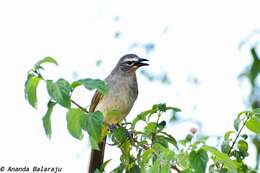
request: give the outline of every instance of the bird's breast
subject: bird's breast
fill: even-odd
[[[106,123],[111,124],[116,124],[120,122],[130,111],[137,97],[138,93],[137,88],[137,84],[135,81],[121,80],[122,81],[117,81],[108,85],[109,89],[108,94],[104,96],[103,97],[98,104],[96,108],[96,110],[103,112],[105,120]]]

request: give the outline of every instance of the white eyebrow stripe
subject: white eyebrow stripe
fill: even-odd
[[[128,58],[124,59],[124,63],[125,62],[129,61],[138,62],[138,58],[136,57],[132,57],[134,58]]]

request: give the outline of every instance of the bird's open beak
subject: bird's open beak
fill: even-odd
[[[135,64],[139,67],[144,66],[148,66],[149,64],[145,62],[150,61],[148,59],[140,58],[139,58],[138,62]]]

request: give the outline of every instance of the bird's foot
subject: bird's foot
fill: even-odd
[[[128,138],[132,138],[133,136],[133,132],[131,131],[126,130],[127,132],[127,136]]]
[[[118,128],[118,126],[113,124],[109,124],[108,126],[110,131],[112,131],[117,128]]]

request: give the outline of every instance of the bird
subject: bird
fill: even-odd
[[[143,66],[148,66],[148,59],[141,58],[135,54],[126,54],[120,58],[118,62],[114,68],[108,76],[104,80],[108,88],[108,92],[106,95],[102,95],[100,92],[96,91],[90,103],[89,112],[93,112],[98,111],[102,112],[104,117],[104,124],[111,126],[115,125],[119,123],[128,115],[132,108],[138,96],[138,86],[136,74],[137,69]],[[106,137],[103,137],[102,141],[99,144],[99,150],[91,149],[90,159],[88,173],[94,173],[96,169],[100,168],[103,162],[104,158],[104,154],[106,141]]]

